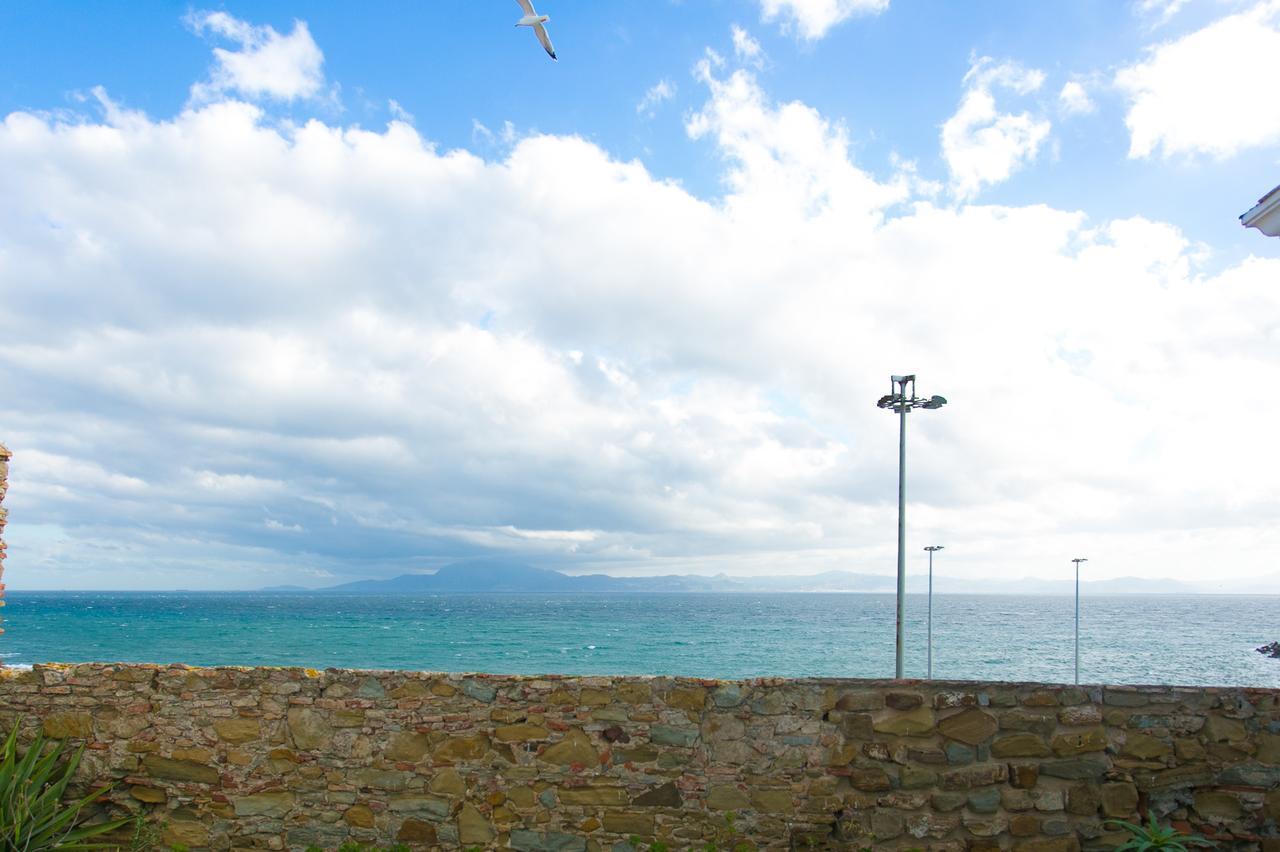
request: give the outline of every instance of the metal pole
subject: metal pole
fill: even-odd
[[[1075,565],[1075,674],[1075,683],[1079,684],[1079,605],[1080,589],[1079,582],[1080,563],[1087,561],[1087,558],[1076,558],[1072,560]]]
[[[903,399],[900,409],[899,493],[898,543],[897,566],[897,612],[895,668],[895,678],[903,679],[905,581],[905,446],[907,411],[905,380],[901,385],[901,392]]]
[[[927,659],[927,679],[932,680],[932,579],[933,575],[932,568],[932,562],[934,550],[930,547],[929,552],[929,573],[928,596],[928,624],[927,631],[928,637],[927,644],[928,648]]]

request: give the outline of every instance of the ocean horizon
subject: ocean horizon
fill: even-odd
[[[495,674],[676,675],[711,678],[792,677],[886,678],[893,675],[894,595],[873,593],[636,593],[348,595],[310,592],[160,592],[20,591],[10,593],[0,644],[0,661],[9,666],[51,662],[133,662],[490,672]],[[1130,595],[1082,597],[1080,632],[1080,682],[1280,687],[1280,663],[1255,652],[1257,647],[1279,638],[1280,596]],[[1069,595],[933,595],[933,675],[935,679],[1072,682],[1074,602]],[[907,594],[905,676],[920,679],[927,671],[927,597]]]

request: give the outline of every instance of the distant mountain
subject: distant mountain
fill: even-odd
[[[841,592],[892,593],[897,589],[895,576],[836,571],[807,575],[740,577],[725,575],[669,575],[646,577],[620,577],[602,574],[572,575],[549,569],[496,560],[448,564],[431,574],[407,574],[385,580],[362,580],[320,589],[306,589],[296,586],[272,586],[261,591],[357,594],[439,594],[619,592],[650,593],[727,593]],[[1199,594],[1214,593],[1263,594],[1280,592],[1280,574],[1252,581],[1240,580],[1224,584],[1194,584],[1171,580],[1127,577],[1081,581],[1081,595],[1150,594]],[[1073,595],[1075,581],[1026,577],[1012,580],[974,580],[934,575],[935,594],[980,594]],[[918,594],[926,591],[926,575],[912,574],[907,577],[909,593]]]
[[[999,594],[1066,595],[1074,594],[1075,579],[1058,579],[1025,578],[1006,580],[974,580],[935,576],[934,593],[957,594]],[[1139,594],[1202,594],[1210,591],[1201,585],[1166,579],[1147,579],[1132,577],[1122,577],[1102,580],[1082,580],[1080,586],[1082,595]]]

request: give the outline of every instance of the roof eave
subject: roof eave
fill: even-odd
[[[1247,228],[1255,228],[1269,236],[1280,236],[1280,187],[1277,187],[1262,198],[1256,206],[1240,217],[1243,225]]]

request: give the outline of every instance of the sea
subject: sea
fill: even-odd
[[[5,666],[91,661],[328,667],[520,674],[651,674],[736,679],[766,676],[880,678],[894,675],[895,597],[891,594],[643,594],[359,595],[268,593],[9,592],[0,659]],[[1080,610],[1079,661],[1081,683],[1280,686],[1280,660],[1263,657],[1254,648],[1280,638],[1280,596],[1083,596]],[[932,672],[934,679],[1005,680],[1069,683],[1074,680],[1074,601],[1071,596],[934,595],[932,617]],[[907,596],[905,675],[923,678],[928,672],[928,607],[925,595]]]

